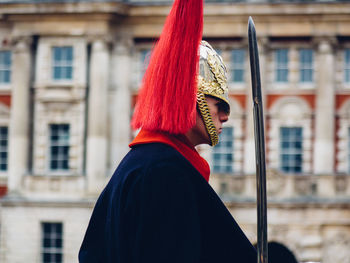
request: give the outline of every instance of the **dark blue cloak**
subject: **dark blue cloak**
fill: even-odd
[[[170,146],[159,143],[134,146],[122,161],[97,201],[79,253],[79,263],[86,263],[172,263],[214,263],[229,262],[256,263],[257,257],[255,249],[251,244],[215,192],[201,175],[183,156]]]

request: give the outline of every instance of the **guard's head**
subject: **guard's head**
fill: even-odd
[[[198,107],[207,131],[210,137],[211,143],[210,145],[215,146],[218,142],[218,124],[213,121],[213,116],[211,116],[206,97],[207,96],[214,98],[218,100],[216,106],[219,114],[225,113],[228,116],[230,109],[228,98],[227,73],[226,68],[220,56],[206,41],[202,41],[200,47],[199,71],[198,80],[197,101]],[[217,116],[222,119],[223,117]]]
[[[161,35],[151,54],[150,62],[143,79],[132,122],[132,127],[153,131],[160,131],[175,134],[185,134],[196,124],[197,102],[203,119],[208,119],[206,126],[211,139],[211,145],[215,145],[218,141],[217,134],[211,132],[210,117],[206,112],[204,97],[206,95],[215,97],[225,102],[226,110],[229,111],[226,79],[226,70],[219,55],[205,41],[201,44],[203,21],[203,0],[175,0],[174,4],[166,21]]]

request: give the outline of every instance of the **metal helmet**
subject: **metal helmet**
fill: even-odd
[[[210,137],[211,142],[211,146],[215,146],[219,142],[218,134],[212,119],[205,96],[211,96],[219,99],[225,102],[227,108],[227,112],[229,112],[230,108],[228,100],[227,72],[226,68],[220,55],[212,48],[210,44],[205,41],[202,41],[199,48],[200,55],[199,62],[198,88],[197,93],[197,104],[205,125],[207,131]]]

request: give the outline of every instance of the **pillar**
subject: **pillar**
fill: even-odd
[[[87,184],[88,192],[93,194],[100,192],[106,180],[107,170],[107,144],[108,126],[107,119],[108,87],[109,57],[108,46],[106,42],[100,39],[93,41],[91,50],[90,71],[90,82],[88,102],[88,120],[87,143]]]
[[[317,63],[318,67],[316,87],[316,101],[315,124],[314,160],[313,169],[315,174],[328,174],[333,172],[334,168],[334,135],[335,115],[334,108],[335,104],[334,81],[334,72],[335,64],[333,51],[330,40],[326,39],[322,39],[318,44],[318,58]]]
[[[129,149],[128,145],[130,140],[131,95],[130,86],[131,78],[131,57],[130,50],[132,43],[131,39],[127,37],[119,38],[113,49],[112,58],[112,87],[110,93],[111,104],[110,111],[110,135],[111,139],[110,150],[110,172],[112,172],[118,165]]]
[[[29,103],[31,68],[31,38],[25,38],[23,39],[19,39],[15,46],[13,54],[12,73],[12,95],[11,112],[9,132],[9,176],[8,181],[9,193],[18,193],[21,188],[21,179],[28,171],[29,138]]]

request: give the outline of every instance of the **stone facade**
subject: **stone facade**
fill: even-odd
[[[63,234],[64,238],[63,253],[63,262],[78,262],[77,258],[77,254],[88,223],[92,208],[90,203],[84,202],[75,203],[71,201],[50,201],[46,198],[34,202],[26,200],[14,200],[6,202],[2,207],[2,222],[1,242],[2,246],[0,256],[1,262],[42,262],[41,247],[42,241],[41,222],[59,222],[63,224]]]
[[[148,53],[161,30],[171,5],[163,2],[134,0],[129,1],[84,1],[27,3],[3,2],[0,9],[0,51],[11,51],[11,82],[0,84],[0,126],[9,126],[8,151],[8,169],[0,172],[0,193],[8,193],[0,199],[0,263],[42,262],[42,223],[63,223],[63,263],[77,262],[77,254],[96,198],[123,156],[128,150],[128,144],[135,134],[129,124]],[[253,115],[251,104],[250,73],[247,53],[245,53],[243,67],[243,82],[233,81],[232,50],[247,50],[247,19],[253,15],[258,35],[265,110],[269,240],[283,244],[294,252],[300,262],[344,263],[350,261],[350,175],[350,81],[345,81],[346,58],[345,51],[350,49],[350,3],[343,1],[314,1],[307,3],[299,1],[207,1],[204,12],[204,38],[219,50],[228,67],[230,84],[231,116],[226,125],[233,128],[232,172],[225,174],[212,174],[210,183],[218,193],[252,242],[256,243],[256,197]],[[302,129],[301,172],[287,173],[281,171],[281,127]],[[69,125],[69,169],[53,170],[50,166],[50,127],[53,123]],[[68,47],[73,49],[72,78],[56,81],[53,77],[53,47]],[[313,50],[312,81],[300,83],[300,49]],[[279,48],[288,50],[288,77],[286,82],[276,82],[276,52]],[[199,150],[212,166],[215,161],[211,148],[202,145]]]

